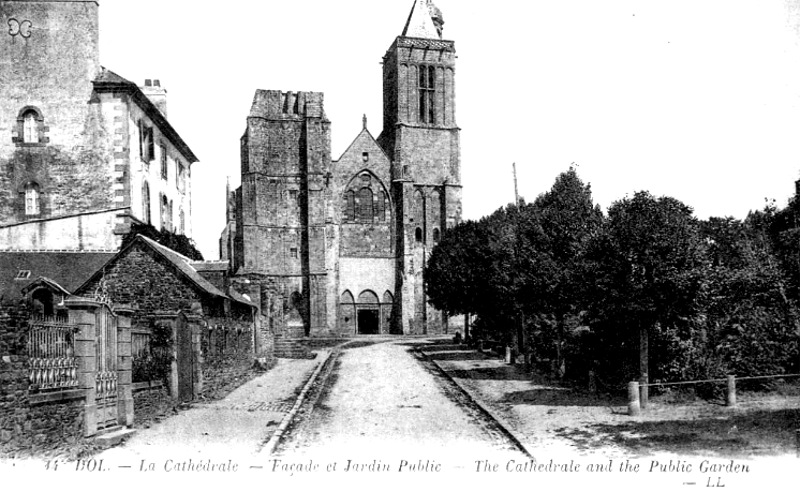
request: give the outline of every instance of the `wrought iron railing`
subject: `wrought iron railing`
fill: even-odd
[[[61,318],[47,317],[49,318],[31,319],[27,347],[29,366],[29,390],[33,392],[70,389],[78,387],[78,363],[74,353],[74,346],[76,327]]]

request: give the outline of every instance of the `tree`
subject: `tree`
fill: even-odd
[[[592,261],[587,266],[593,286],[592,318],[601,331],[614,330],[614,334],[600,333],[607,341],[616,339],[628,347],[637,345],[634,339],[638,337],[640,379],[645,384],[649,383],[650,363],[650,335],[671,329],[685,320],[698,314],[697,300],[702,284],[701,268],[704,263],[704,251],[697,222],[692,215],[692,209],[674,198],[667,197],[655,198],[647,192],[639,192],[632,197],[615,202],[610,208],[604,230],[592,242],[587,258]],[[618,353],[620,349],[605,347]]]
[[[203,255],[196,247],[193,240],[184,235],[169,232],[163,229],[159,231],[149,224],[143,224],[135,223],[131,225],[131,230],[122,238],[121,249],[126,247],[129,243],[133,241],[137,235],[142,235],[151,239],[166,247],[171,249],[195,261],[203,261]]]

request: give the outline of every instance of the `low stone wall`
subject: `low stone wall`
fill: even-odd
[[[136,427],[143,427],[160,418],[172,415],[174,411],[177,401],[170,397],[167,387],[160,382],[152,384],[148,383],[134,383],[133,388],[134,410],[135,418],[134,422]]]
[[[31,393],[29,389],[28,358],[25,352],[25,338],[28,331],[28,314],[24,306],[4,304],[0,306],[0,456],[23,456],[42,453],[81,440],[83,435],[85,392],[81,390],[61,391],[46,393]]]
[[[209,330],[204,330],[201,339],[201,348],[203,357],[202,368],[203,388],[200,396],[204,399],[217,399],[223,397],[239,386],[250,380],[261,372],[254,368],[255,357],[253,339],[253,324],[247,321],[224,318],[213,318],[208,320]],[[273,363],[267,360],[267,366]]]

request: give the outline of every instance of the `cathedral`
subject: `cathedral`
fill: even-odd
[[[261,313],[272,332],[287,337],[343,337],[384,334],[413,335],[454,333],[459,323],[428,304],[423,278],[427,257],[446,231],[461,221],[460,132],[455,119],[455,44],[443,37],[443,13],[429,0],[416,0],[401,35],[396,38],[383,57],[383,129],[376,140],[367,128],[366,117],[362,130],[337,160],[331,157],[331,123],[325,114],[323,93],[256,90],[241,143],[241,187],[227,194],[227,223],[220,240],[221,259],[230,261],[235,288],[260,301]]]

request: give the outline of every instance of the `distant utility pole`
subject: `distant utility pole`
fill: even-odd
[[[517,207],[519,207],[519,203],[518,184],[516,166],[515,161],[512,165],[513,169],[514,186],[515,198],[515,202],[514,202]]]

